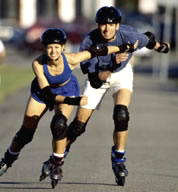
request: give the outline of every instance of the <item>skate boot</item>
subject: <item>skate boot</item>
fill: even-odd
[[[50,175],[52,188],[54,189],[58,182],[59,181],[61,180],[63,176],[62,173],[62,168],[61,168],[64,162],[64,157],[61,158],[53,156],[52,159],[52,164],[51,173]]]
[[[8,149],[4,155],[4,159],[3,157],[2,160],[0,162],[0,176],[4,174],[7,170],[10,166],[11,167],[14,161],[17,160],[19,154],[11,154]]]
[[[8,167],[6,163],[2,160],[0,162],[0,177],[2,175],[7,171]]]
[[[43,180],[50,175],[52,166],[52,158],[50,155],[50,158],[46,161],[44,162],[41,170],[42,173],[41,174],[39,181],[42,181]]]
[[[125,182],[125,178],[128,174],[128,170],[126,168],[124,164],[126,160],[126,158],[124,158],[124,154],[126,153],[120,153],[115,151],[114,147],[112,147],[111,158],[112,163],[112,167],[115,177],[116,183],[120,186],[124,186]]]

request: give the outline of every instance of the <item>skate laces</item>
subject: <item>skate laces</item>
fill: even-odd
[[[61,167],[64,163],[64,158],[59,158],[53,157],[52,162],[52,164],[58,166],[56,167]]]
[[[63,174],[61,166],[53,164],[52,166],[51,173],[51,178],[54,179],[61,180],[63,176]]]
[[[112,162],[117,164],[118,163],[123,164],[126,160],[125,156],[124,158],[125,152],[119,152],[115,151],[114,147],[113,145],[111,154],[112,158]]]
[[[126,158],[119,159],[113,158],[112,157],[112,162],[118,164],[124,164],[126,160]]]
[[[64,157],[62,158],[57,157],[53,156],[52,159],[52,172],[55,173],[59,174],[62,173],[62,169],[61,168],[64,163]]]

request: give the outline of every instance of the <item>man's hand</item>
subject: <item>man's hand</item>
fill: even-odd
[[[112,63],[114,64],[110,67],[109,71],[112,72],[117,69],[120,65],[120,63],[126,61],[128,58],[129,54],[127,53],[117,53],[115,57],[115,63]]]
[[[163,43],[165,42],[161,43],[160,42],[158,48],[156,48],[156,52],[157,51],[161,53],[168,53],[170,49],[170,44],[167,42]]]
[[[116,54],[115,60],[117,64],[121,64],[120,63],[127,60],[129,55],[127,54],[129,53],[120,53]]]

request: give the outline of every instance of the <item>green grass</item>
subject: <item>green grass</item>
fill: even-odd
[[[29,68],[21,66],[22,65],[18,66],[6,65],[1,65],[0,68],[0,102],[2,102],[6,96],[15,92],[21,88],[22,88],[29,84],[34,77],[34,72],[33,74],[32,68],[29,67]]]

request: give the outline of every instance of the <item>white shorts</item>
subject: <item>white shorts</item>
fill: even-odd
[[[82,92],[82,94],[88,96],[88,104],[80,107],[83,107],[81,108],[94,109],[99,109],[101,101],[108,90],[111,90],[113,94],[114,93],[121,89],[127,89],[131,91],[132,93],[133,89],[133,72],[131,64],[127,64],[126,67],[121,70],[121,71],[113,73],[107,78],[106,83],[105,83],[98,89],[92,88],[87,78],[85,81],[85,83]]]

